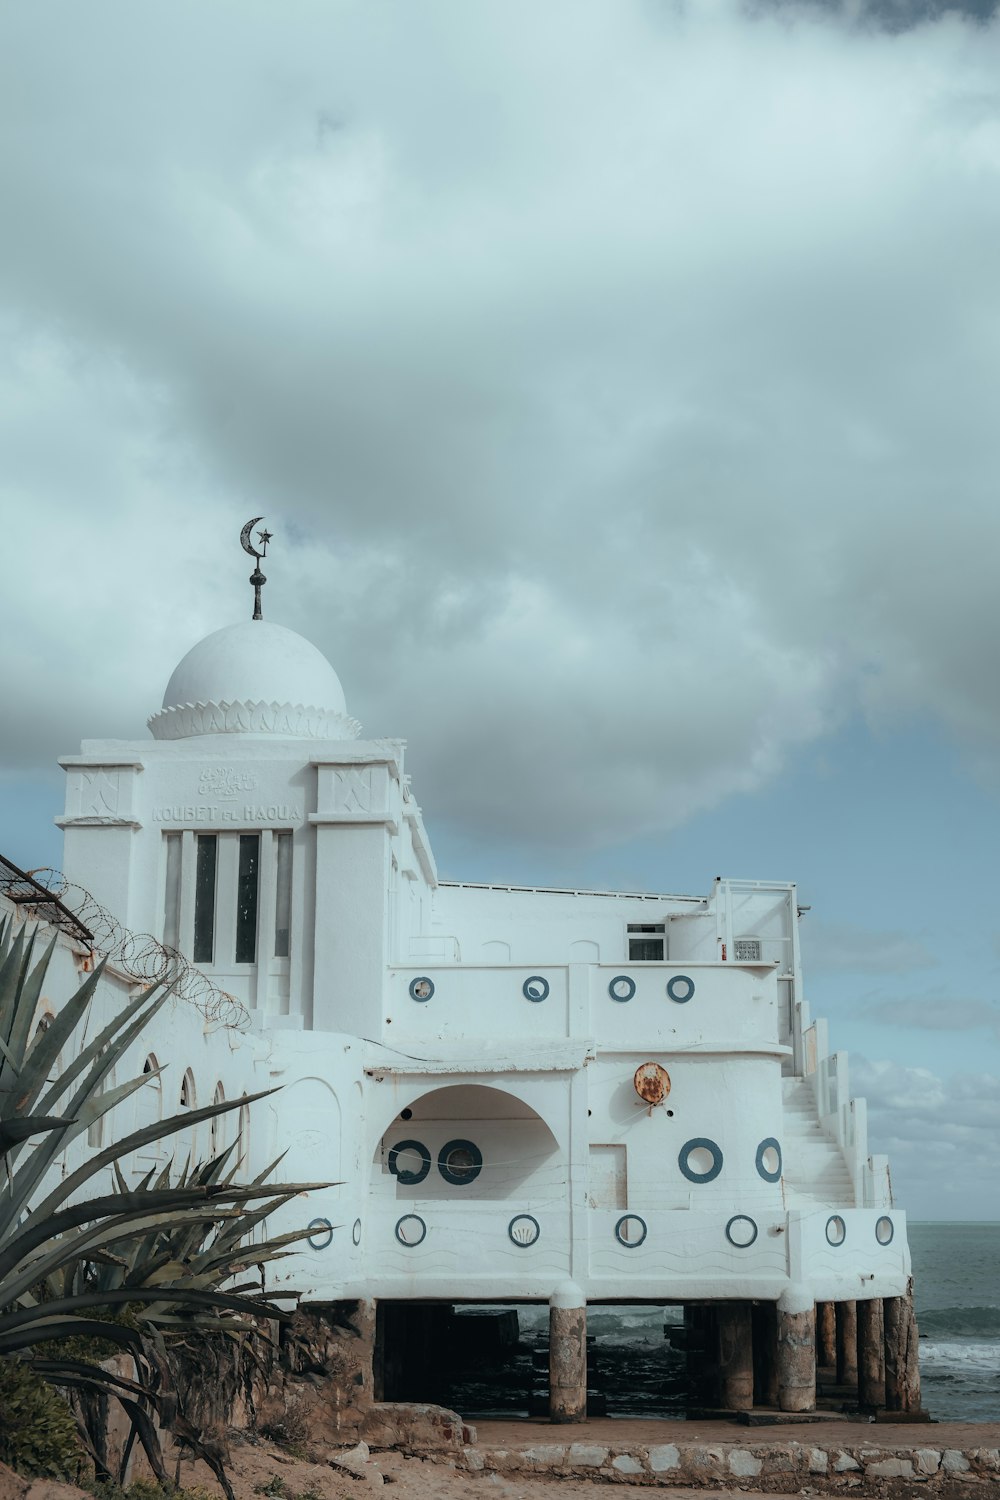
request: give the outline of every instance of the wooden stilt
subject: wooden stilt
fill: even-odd
[[[853,1300],[846,1300],[835,1303],[836,1331],[836,1377],[838,1386],[856,1386],[858,1378],[857,1347],[857,1303]]]
[[[817,1363],[820,1368],[833,1369],[836,1365],[836,1334],[835,1305],[831,1302],[821,1302],[816,1305],[817,1325]]]
[[[877,1298],[857,1303],[858,1351],[858,1402],[864,1409],[875,1410],[885,1406],[885,1362],[882,1299]]]
[[[815,1334],[815,1311],[813,1305],[804,1311],[786,1311],[779,1306],[777,1312],[777,1380],[779,1408],[784,1411],[810,1411],[815,1409],[816,1391]]]
[[[739,1411],[752,1409],[754,1393],[752,1325],[750,1303],[722,1303],[718,1309],[720,1391],[720,1404],[724,1409]]]
[[[573,1423],[586,1421],[587,1381],[586,1304],[578,1288],[562,1289],[550,1299],[549,1318],[549,1360],[550,1420],[554,1423]]]
[[[918,1350],[918,1333],[913,1307],[912,1282],[910,1278],[905,1296],[884,1299],[885,1397],[886,1410],[906,1412],[920,1411],[921,1395]]]

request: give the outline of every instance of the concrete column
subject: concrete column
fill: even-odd
[[[918,1353],[918,1332],[913,1308],[912,1291],[912,1278],[910,1278],[906,1296],[884,1299],[885,1397],[887,1411],[918,1412],[921,1407],[921,1395]]]
[[[554,1423],[573,1423],[585,1421],[587,1412],[587,1374],[586,1303],[582,1291],[575,1283],[566,1282],[551,1296],[549,1308],[549,1353],[550,1421]]]
[[[881,1299],[876,1298],[857,1303],[858,1323],[858,1403],[864,1408],[882,1408],[885,1404],[885,1362],[883,1340],[883,1309]]]
[[[727,1410],[743,1411],[752,1409],[754,1392],[753,1351],[751,1307],[748,1302],[721,1304],[718,1308],[720,1385],[720,1405]]]
[[[836,1360],[837,1384],[841,1386],[857,1385],[858,1375],[857,1332],[857,1303],[853,1299],[836,1302]]]
[[[820,1368],[835,1368],[837,1361],[835,1305],[831,1302],[821,1302],[816,1304],[817,1324],[817,1363]]]
[[[807,1287],[793,1284],[786,1288],[778,1304],[777,1317],[777,1379],[779,1408],[783,1411],[811,1411],[815,1409],[816,1391],[815,1330],[816,1324],[814,1303]]]

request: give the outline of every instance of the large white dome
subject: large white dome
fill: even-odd
[[[197,643],[181,660],[167,683],[161,711],[150,719],[149,726],[155,738],[170,739],[210,733],[280,734],[300,737],[353,738],[360,727],[347,716],[344,693],[338,676],[323,654],[309,641],[285,627],[266,621],[246,621],[220,629]]]

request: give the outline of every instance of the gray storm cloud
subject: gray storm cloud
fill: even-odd
[[[138,734],[176,660],[199,635],[242,614],[249,598],[236,535],[245,517],[264,512],[276,535],[265,608],[328,652],[367,731],[408,735],[422,802],[463,829],[568,846],[666,827],[776,776],[794,753],[860,710],[876,724],[936,720],[989,777],[1000,759],[1000,708],[995,670],[998,448],[1000,27],[958,14],[881,28],[834,9],[584,3],[385,6],[354,4],[93,4],[86,13],[58,4],[4,13],[5,215],[0,383],[8,621],[24,622],[0,672],[24,712],[4,727],[6,765],[46,763],[85,734]]]

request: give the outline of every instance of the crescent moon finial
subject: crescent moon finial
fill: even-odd
[[[252,617],[255,620],[262,620],[261,601],[261,589],[267,581],[260,568],[260,561],[266,554],[267,546],[273,535],[264,528],[257,533],[260,546],[260,550],[253,546],[251,539],[252,528],[264,517],[258,516],[249,520],[242,529],[240,539],[243,549],[256,559],[256,566],[249,580],[254,589],[254,609]]]

